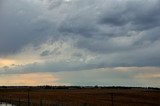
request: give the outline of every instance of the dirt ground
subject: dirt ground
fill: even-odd
[[[40,89],[32,90],[26,91],[28,90],[18,89],[0,90],[0,100],[3,101],[15,104],[21,106],[69,106],[160,106],[160,91],[158,90],[137,89],[100,89],[96,88],[98,89],[60,89],[52,90]]]

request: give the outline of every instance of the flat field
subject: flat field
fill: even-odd
[[[18,106],[160,106],[160,91],[158,90],[138,89],[116,89],[112,88],[108,89],[103,89],[95,88],[93,89],[0,89],[0,101],[15,104]]]

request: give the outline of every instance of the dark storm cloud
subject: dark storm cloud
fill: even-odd
[[[78,47],[87,49],[91,51],[103,53],[110,52],[118,52],[130,50],[132,49],[144,47],[144,46],[146,42],[150,43],[150,45],[149,44],[147,45],[146,43],[146,46],[150,46],[153,43],[158,40],[159,40],[159,35],[158,31],[160,30],[159,26],[160,24],[160,15],[157,13],[160,11],[160,7],[159,6],[160,2],[156,0],[152,1],[135,0],[137,1],[120,1],[122,2],[113,3],[113,8],[104,8],[104,9],[101,13],[100,17],[95,21],[99,22],[95,25],[93,25],[93,27],[98,26],[102,26],[99,28],[97,28],[96,32],[96,36],[99,36],[97,37],[93,37],[87,38],[88,36],[87,34],[85,38],[80,39],[76,45]],[[121,43],[126,43],[123,41],[123,37],[128,37],[127,41],[132,42],[133,40],[133,43],[132,43],[127,46],[127,44],[121,46],[120,47]],[[137,36],[135,35],[139,35],[139,39],[138,37],[134,42],[133,36]],[[115,38],[120,38],[116,43],[112,41]],[[104,28],[106,30],[101,30],[100,28]],[[142,34],[144,35],[142,37],[141,33]],[[119,41],[122,40],[123,42]],[[131,32],[136,32],[134,33]]]
[[[30,43],[37,44],[35,43],[40,43],[42,39],[46,39],[45,38],[48,34],[51,26],[49,22],[46,21],[48,20],[38,19],[37,18],[37,14],[41,14],[33,8],[37,8],[36,7],[32,7],[32,5],[25,3],[27,4],[23,4],[26,2],[22,1],[18,1],[15,3],[14,1],[8,0],[9,1],[4,1],[3,6],[3,10],[1,14],[0,23],[1,23],[0,26],[0,54],[10,54],[15,53],[21,49],[26,45]]]
[[[125,4],[123,8],[120,6],[110,11],[110,13],[106,15],[102,16],[102,20],[101,18],[100,23],[105,24],[107,24],[115,26],[123,26],[127,24],[130,24],[134,27],[130,30],[143,30],[153,28],[159,26],[160,22],[160,17],[159,13],[160,7],[159,8],[160,2],[160,1],[156,1],[154,0],[153,2],[151,1],[146,1],[140,0],[142,1],[129,1],[126,3]]]
[[[94,2],[89,0],[85,3],[91,3],[91,6],[85,6],[87,5],[81,6],[84,8],[82,9],[76,8],[71,6],[73,10],[75,9],[78,11],[77,12],[68,16],[62,24],[59,29],[62,32],[66,32],[71,33],[80,34],[87,37],[88,35],[93,36],[96,32],[96,36],[106,35],[107,37],[110,33],[111,36],[120,36],[122,33],[124,37],[124,32],[133,31],[141,31],[153,28],[159,26],[160,22],[159,18],[160,18],[159,12],[160,8],[159,6],[160,2],[156,0],[152,1],[151,0],[147,1],[142,0],[130,1],[127,0],[123,1],[114,1],[116,2],[110,1],[111,0],[105,2],[102,0],[98,1],[94,0]],[[111,33],[110,31],[104,32],[100,30],[99,26],[103,27],[103,25],[110,26],[108,27],[113,27],[114,30]],[[123,31],[117,30],[117,27],[123,27],[119,29]],[[79,4],[79,5],[83,4],[83,2]],[[118,31],[118,35],[116,32]],[[106,30],[108,30],[107,27]]]
[[[36,0],[36,3],[23,1],[19,1],[15,3],[11,0],[8,0],[3,6],[2,16],[0,19],[0,54],[11,54],[20,50],[25,46],[29,44],[38,45],[45,42],[50,38],[54,41],[65,38],[69,38],[74,41],[73,46],[78,49],[94,54],[98,57],[93,60],[89,63],[80,63],[82,62],[74,63],[61,62],[55,63],[40,64],[38,65],[28,65],[23,69],[30,70],[42,70],[55,71],[92,69],[97,68],[111,67],[122,66],[160,66],[160,60],[159,56],[160,50],[160,37],[159,33],[160,29],[160,13],[159,15],[160,7],[160,0],[114,0],[72,0],[68,1],[62,0]],[[45,50],[38,54],[43,57],[47,57],[49,55],[54,54],[51,50]],[[76,54],[72,56],[82,58],[83,55]]]

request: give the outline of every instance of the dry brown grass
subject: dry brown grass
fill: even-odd
[[[85,89],[65,90],[50,90],[39,89],[35,90],[29,91],[29,95],[30,101],[32,106],[78,106],[112,106],[112,98],[111,94],[113,94],[113,98],[114,106],[160,106],[160,93],[159,91],[155,91],[140,89]],[[20,97],[20,100],[21,106],[23,106],[27,105],[28,97],[28,92],[24,90],[20,90],[16,89],[18,90],[12,90],[0,91],[0,96],[1,100],[9,102],[13,102],[17,105]]]

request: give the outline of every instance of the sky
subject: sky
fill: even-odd
[[[86,86],[90,85],[111,86],[160,87],[160,13],[159,15],[160,7],[160,0],[0,0],[0,86],[5,85],[12,85],[16,86],[23,85],[30,85],[34,86],[39,85],[77,85]]]

